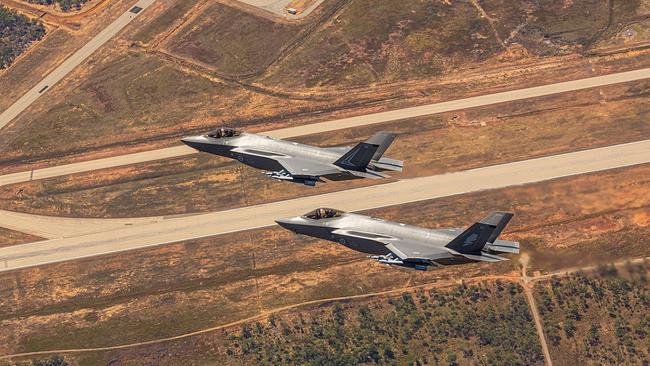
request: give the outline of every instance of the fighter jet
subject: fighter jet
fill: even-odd
[[[494,253],[519,253],[519,242],[498,240],[498,236],[513,216],[513,213],[501,212],[490,213],[487,217],[465,229],[427,229],[358,214],[349,213],[329,208],[319,208],[302,216],[276,220],[279,225],[296,233],[319,238],[339,243],[351,249],[369,254],[369,258],[385,264],[413,268],[419,270],[425,270],[431,266],[436,267],[476,262],[496,262],[508,259]]]
[[[221,128],[205,135],[188,137],[180,141],[197,150],[238,160],[246,165],[267,171],[265,174],[274,179],[299,183],[312,186],[319,182],[323,182],[322,178],[333,181],[367,178],[376,179],[389,177],[381,171],[402,171],[403,161],[382,157],[396,136],[382,132],[376,134],[368,140],[353,147],[336,147],[320,148],[227,128]]]

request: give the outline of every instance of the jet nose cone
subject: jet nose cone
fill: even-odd
[[[207,139],[203,136],[189,136],[191,137],[186,137],[181,139],[181,142],[197,150],[202,151],[204,146],[208,143]]]
[[[295,232],[297,230],[299,223],[299,218],[285,218],[283,219],[279,219],[275,220],[276,223],[284,228]]]

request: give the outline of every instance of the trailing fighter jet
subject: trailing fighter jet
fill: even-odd
[[[182,138],[183,143],[197,150],[238,160],[247,165],[264,170],[269,177],[280,180],[301,183],[312,187],[318,182],[323,182],[322,178],[334,181],[365,178],[377,179],[389,177],[381,171],[402,171],[403,161],[381,157],[394,140],[395,135],[382,132],[376,134],[368,140],[353,147],[340,147],[320,148],[227,128],[221,128],[205,135]]]
[[[513,216],[512,213],[494,212],[465,230],[459,229],[427,229],[328,208],[319,208],[302,216],[276,220],[279,225],[293,232],[336,242],[354,250],[370,254],[369,258],[374,259],[381,263],[424,270],[431,266],[436,267],[476,262],[494,262],[508,260],[493,253],[519,253],[519,242],[498,240],[498,236]]]

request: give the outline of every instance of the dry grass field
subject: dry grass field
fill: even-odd
[[[353,0],[336,16],[307,38],[296,52],[280,61],[267,73],[264,83],[297,87],[333,86],[352,87],[431,77],[465,69],[503,67],[511,63],[539,61],[555,56],[580,55],[595,49],[598,43],[613,38],[630,26],[641,23],[647,24],[649,11],[647,1],[638,0],[628,1],[580,0],[568,2],[554,1],[541,2],[492,0],[472,1],[435,1]],[[635,33],[636,42],[643,41],[644,34]]]
[[[13,245],[27,243],[42,240],[41,238],[31,235],[11,230],[0,227],[0,247]],[[4,265],[0,261],[0,266]]]

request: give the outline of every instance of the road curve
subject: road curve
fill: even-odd
[[[650,140],[636,142],[486,167],[453,173],[404,180],[392,183],[282,201],[205,214],[177,217],[148,224],[136,225],[108,231],[0,248],[0,271],[4,271],[129,250],[269,226],[273,224],[273,219],[298,215],[324,205],[348,211],[358,211],[465,193],[537,182],[557,178],[646,163],[650,163]],[[81,225],[86,219],[68,219]]]
[[[172,218],[189,215],[158,216],[139,218],[88,218],[78,219],[63,217],[44,216],[18,212],[0,210],[0,222],[2,227],[13,230],[20,231],[29,234],[48,239],[72,237],[84,235],[92,233],[109,231],[131,226],[148,224],[158,222]]]
[[[0,114],[0,130],[4,127],[48,90],[51,88],[84,61],[93,53],[112,38],[132,21],[142,11],[152,4],[156,0],[139,0],[128,10],[63,62],[25,94]],[[142,9],[139,13],[130,11],[136,6]]]
[[[533,87],[431,104],[323,122],[269,131],[264,134],[278,138],[287,138],[375,124],[470,108],[483,106],[555,94],[650,78],[650,68],[637,70]],[[0,186],[5,185],[77,173],[182,156],[196,153],[196,151],[186,146],[173,147],[154,150],[46,168],[9,174],[0,176]]]

